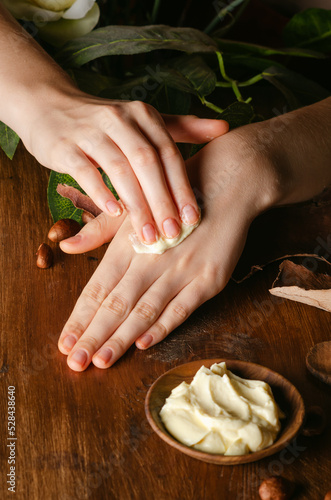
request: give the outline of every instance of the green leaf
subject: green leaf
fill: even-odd
[[[105,89],[119,84],[120,80],[116,78],[108,77],[96,72],[83,69],[69,69],[68,73],[72,79],[76,82],[77,86],[83,91],[89,94],[97,96]]]
[[[177,50],[191,53],[196,52],[214,52],[217,48],[216,44],[210,37],[198,30],[191,28],[176,28],[163,25],[153,25],[149,26],[109,26],[94,30],[90,33],[84,36],[68,42],[58,54],[57,58],[63,66],[78,67],[90,61],[103,56],[144,53],[160,49]]]
[[[268,81],[282,92],[286,99],[291,109],[297,109],[298,107],[320,101],[330,96],[330,92],[315,82],[297,73],[286,68],[281,68],[272,66],[262,71],[263,78]]]
[[[181,91],[164,84],[160,90],[154,94],[148,102],[156,108],[160,113],[171,114],[185,115],[189,113],[190,108],[191,104],[191,97],[189,93],[185,93]]]
[[[82,224],[81,216],[83,211],[78,209],[74,207],[73,203],[68,199],[63,197],[57,193],[56,189],[59,184],[66,184],[74,187],[78,189],[83,193],[86,194],[74,179],[69,175],[51,171],[49,179],[48,187],[47,192],[47,197],[48,203],[52,217],[55,222],[61,219],[68,218],[73,219]]]
[[[223,111],[217,118],[222,119],[228,122],[231,130],[232,129],[249,124],[253,121],[255,114],[253,107],[249,103],[241,102],[234,102]]]
[[[208,95],[214,91],[217,79],[214,72],[204,61],[199,55],[188,55],[179,58],[168,64],[171,68],[173,68],[182,75],[183,75],[188,83],[188,91],[199,96],[204,96]],[[169,76],[168,85],[172,85],[172,79],[170,74]]]
[[[228,40],[222,39],[215,39],[220,50],[224,53],[237,54],[241,56],[251,54],[261,56],[269,56],[278,55],[315,58],[325,58],[324,54],[312,50],[297,48],[299,47],[281,48],[273,48],[245,42]]]
[[[8,157],[8,158],[12,159],[15,153],[18,144],[20,139],[18,135],[15,132],[2,122],[0,122],[0,146]]]
[[[293,17],[285,27],[283,31],[283,37],[284,41],[287,46],[307,47],[327,53],[331,52],[331,11],[329,10],[314,8],[310,8],[296,14]]]

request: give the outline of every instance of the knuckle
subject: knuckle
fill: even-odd
[[[153,336],[156,340],[160,340],[164,338],[168,335],[169,332],[167,328],[162,323],[158,322],[153,325],[153,330],[152,334]]]
[[[100,304],[104,301],[108,293],[107,289],[100,283],[98,282],[93,282],[95,283],[91,283],[87,284],[84,290],[82,295],[86,298],[91,300],[93,302]]]
[[[121,353],[126,351],[127,347],[126,343],[125,342],[122,337],[115,337],[117,338],[112,337],[108,345],[117,353]]]
[[[110,167],[111,171],[114,176],[121,176],[125,175],[129,173],[128,164],[128,163],[125,159],[121,159],[117,158],[117,159],[112,161]]]
[[[162,160],[173,160],[177,158],[181,159],[181,156],[177,147],[174,143],[169,143],[169,144],[159,149],[159,155]]]
[[[147,103],[137,100],[131,102],[131,107],[138,113],[142,113],[146,115],[146,114],[150,116],[150,115],[154,115],[154,108]]]
[[[85,349],[90,352],[92,351],[96,351],[99,347],[100,343],[95,337],[89,335],[85,337],[79,341],[79,347]]]
[[[157,312],[155,306],[149,303],[145,302],[142,302],[138,303],[134,310],[135,315],[140,319],[143,320],[147,320],[151,321],[155,320],[157,316]]]
[[[65,334],[72,334],[79,338],[83,333],[84,331],[85,330],[83,324],[78,321],[74,321],[70,320],[65,326],[63,333],[61,336],[61,339],[64,335]]]
[[[183,321],[189,316],[189,312],[188,307],[180,303],[175,303],[172,307],[172,311],[174,315],[175,316],[179,319]]]
[[[134,156],[133,164],[138,167],[144,167],[155,164],[157,161],[157,156],[156,152],[152,147],[146,146],[145,147],[141,147],[136,149]]]
[[[122,297],[118,295],[111,295],[103,302],[102,307],[108,311],[121,318],[121,317],[125,316],[126,313],[128,309],[128,304],[126,300]]]

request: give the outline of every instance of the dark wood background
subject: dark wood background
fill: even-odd
[[[56,251],[56,264],[50,270],[39,270],[35,264],[35,253],[40,243],[47,240],[48,229],[52,224],[47,205],[46,194],[48,171],[37,164],[21,146],[13,162],[0,153],[0,235],[1,309],[0,382],[1,498],[12,498],[14,494],[7,491],[8,456],[6,421],[8,385],[16,387],[17,425],[17,489],[15,499],[127,499],[190,500],[194,499],[253,500],[258,498],[258,486],[265,477],[280,473],[298,484],[297,499],[314,500],[322,499],[331,486],[331,392],[329,387],[311,376],[305,366],[305,356],[312,344],[331,339],[331,317],[329,313],[302,304],[273,298],[267,291],[278,272],[278,265],[274,263],[241,284],[230,283],[222,293],[199,309],[187,322],[160,344],[145,352],[133,348],[113,367],[105,371],[92,367],[82,374],[75,373],[67,367],[65,357],[56,349],[57,338],[82,289],[102,258],[105,247],[84,255],[70,256]],[[274,369],[294,383],[301,393],[307,406],[318,405],[324,408],[328,418],[328,428],[321,436],[312,438],[301,437],[285,451],[256,463],[239,466],[217,466],[196,461],[171,448],[154,434],[146,421],[144,403],[146,392],[155,379],[171,367],[196,359],[226,357],[252,361]]]

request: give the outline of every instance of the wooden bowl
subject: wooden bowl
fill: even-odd
[[[194,458],[210,463],[224,465],[232,465],[253,462],[274,454],[286,447],[299,431],[304,419],[304,404],[301,396],[295,387],[287,380],[277,373],[263,366],[243,361],[223,359],[206,359],[192,362],[178,366],[168,371],[156,380],[147,393],[145,404],[145,411],[149,422],[154,431],[166,442],[178,450]],[[183,381],[190,383],[199,368],[203,365],[209,368],[212,364],[221,362],[226,361],[227,368],[240,377],[265,381],[271,386],[275,400],[287,417],[281,420],[282,427],[277,439],[272,445],[262,450],[245,455],[235,456],[228,456],[208,453],[196,450],[181,443],[168,433],[160,418],[159,413],[167,398],[173,389]]]

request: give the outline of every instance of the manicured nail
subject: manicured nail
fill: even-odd
[[[94,356],[103,361],[104,364],[108,364],[111,359],[113,355],[113,351],[107,348],[103,348]]]
[[[84,366],[87,360],[87,352],[81,349],[76,350],[70,359],[70,361],[81,366]]]
[[[163,231],[167,238],[171,238],[172,239],[178,236],[180,232],[180,229],[177,223],[174,219],[170,218],[167,218],[163,223]]]
[[[147,348],[151,343],[153,339],[153,337],[149,334],[145,334],[137,341],[142,348]]]
[[[121,215],[123,210],[122,209],[120,205],[116,202],[112,201],[108,201],[106,204],[106,206],[107,210],[112,217],[117,217]]]
[[[153,225],[148,223],[144,226],[143,227],[142,232],[145,243],[150,244],[155,243],[157,239],[156,234],[155,227],[154,229]]]
[[[181,212],[181,217],[184,223],[188,225],[192,225],[194,224],[198,221],[199,217],[198,213],[197,212],[193,206],[189,204],[188,204],[183,207],[183,208]]]
[[[62,346],[66,349],[64,350],[70,351],[73,347],[76,344],[77,340],[74,336],[70,335],[69,335],[65,337],[62,342]]]
[[[78,234],[74,236],[64,240],[62,240],[66,242],[64,243],[75,244],[76,244],[81,241],[82,237],[80,234]]]

